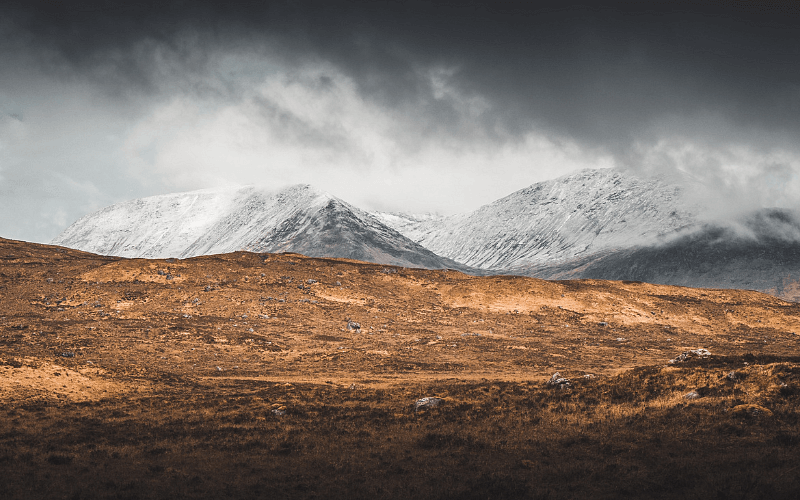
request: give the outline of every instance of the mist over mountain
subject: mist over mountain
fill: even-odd
[[[182,258],[244,250],[256,252],[295,252],[315,257],[340,257],[394,265],[435,268],[464,268],[456,263],[440,257],[403,236],[365,212],[335,197],[306,185],[297,185],[275,192],[252,187],[205,190],[148,197],[112,205],[79,219],[54,240],[53,244],[105,255],[152,258],[178,257]]]

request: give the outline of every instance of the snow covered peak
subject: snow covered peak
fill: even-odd
[[[250,212],[251,215],[260,208],[279,208],[279,212],[283,214],[315,206],[323,206],[333,197],[308,185],[300,184],[277,190],[253,186],[243,186],[216,188],[152,196],[115,204],[81,218],[53,240],[53,244],[71,247],[106,255],[155,258],[194,255],[202,253],[200,240],[208,244],[208,234],[233,213]]]
[[[388,219],[384,221],[410,238],[436,253],[470,266],[488,269],[503,269],[531,263],[562,260],[608,248],[622,248],[644,243],[694,224],[697,210],[687,206],[680,188],[657,179],[640,178],[614,169],[587,169],[527,187],[469,213],[438,219],[400,224]]]
[[[454,262],[443,259],[383,224],[372,216],[327,193],[306,184],[299,184],[276,191],[252,186],[212,189],[148,197],[116,204],[81,218],[55,239],[53,244],[106,255],[153,258],[188,257],[244,250],[256,252],[296,252],[317,257],[342,257],[396,265],[439,268],[459,266]]]

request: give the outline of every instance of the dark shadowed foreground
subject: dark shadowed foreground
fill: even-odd
[[[176,261],[108,258],[54,247],[0,240],[0,498],[797,498],[800,493],[800,357],[800,305],[753,292],[705,290],[620,282],[586,281],[549,282],[521,277],[473,277],[452,271],[430,271],[285,255],[241,253]],[[713,354],[667,363],[684,352],[702,348]],[[413,406],[422,397],[438,398],[436,407]],[[570,382],[546,383],[555,371]]]

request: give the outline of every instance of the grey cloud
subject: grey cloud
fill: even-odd
[[[492,107],[480,118],[485,135],[501,140],[537,127],[609,148],[625,148],[640,130],[665,114],[691,114],[699,108],[722,114],[734,124],[761,127],[777,133],[800,131],[800,66],[800,37],[797,33],[798,7],[791,2],[777,2],[771,10],[744,5],[686,2],[651,4],[624,2],[609,5],[575,2],[470,2],[454,5],[431,2],[378,3],[356,7],[347,2],[269,2],[255,6],[250,2],[143,2],[110,7],[104,2],[83,2],[16,9],[17,26],[43,47],[56,53],[76,71],[95,73],[116,85],[152,86],[152,57],[141,57],[142,46],[158,46],[170,51],[186,72],[203,70],[208,47],[280,47],[287,60],[318,58],[328,60],[353,77],[364,94],[392,109],[415,109],[429,130],[456,135],[465,132],[461,116],[445,101],[433,99],[430,84],[418,69],[438,65],[458,67],[450,83],[466,94],[486,96]]]

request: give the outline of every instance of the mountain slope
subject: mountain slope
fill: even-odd
[[[395,265],[436,268],[464,268],[456,263],[438,256],[386,226],[369,214],[337,198],[306,185],[297,185],[275,192],[249,187],[199,191],[149,197],[112,205],[80,219],[53,240],[54,244],[105,255],[154,258],[177,257],[181,258],[243,250],[259,252],[296,252],[315,257],[341,257]]]
[[[666,184],[658,180],[642,179],[612,169],[582,170],[553,180],[535,184],[469,213],[450,217],[417,219],[413,216],[402,217],[395,214],[378,214],[384,222],[434,252],[472,267],[500,270],[522,265],[559,261],[614,248],[624,248],[648,242],[694,224],[696,210],[687,206],[679,187]]]
[[[650,283],[709,288],[730,288],[759,290],[791,301],[800,301],[800,214],[785,210],[762,210],[735,222],[707,224],[662,243],[594,254],[562,262],[516,267],[508,272],[548,279],[604,279],[641,281]]]

